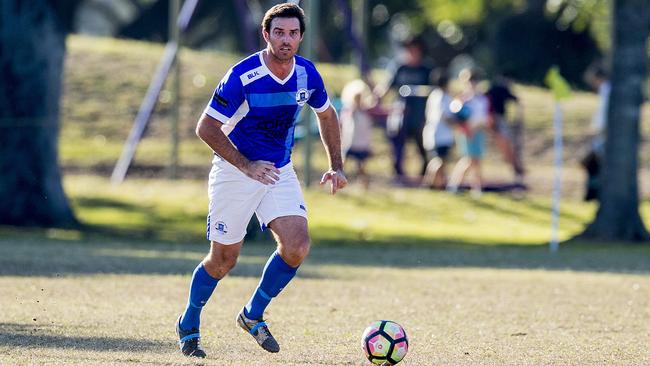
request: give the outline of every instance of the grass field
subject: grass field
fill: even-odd
[[[0,239],[0,282],[3,319],[0,325],[0,363],[4,365],[193,365],[365,365],[359,345],[359,337],[365,326],[375,319],[391,319],[405,326],[412,345],[403,365],[645,365],[649,364],[650,284],[647,248],[566,248],[553,257],[543,248],[454,246],[444,247],[315,246],[309,260],[291,284],[271,305],[266,316],[283,349],[279,355],[268,355],[234,324],[234,317],[255,287],[261,268],[273,246],[256,243],[245,247],[236,271],[221,283],[203,313],[203,336],[209,358],[199,363],[186,360],[177,353],[172,323],[184,305],[190,271],[205,253],[205,245],[102,240]]]
[[[211,152],[193,135],[194,124],[213,88],[236,56],[184,50],[181,159],[183,180],[163,180],[169,149],[168,103],[163,94],[145,139],[139,149],[131,176],[120,186],[109,185],[108,178],[163,48],[146,43],[69,37],[60,149],[66,191],[79,219],[86,225],[84,231],[0,228],[0,365],[366,365],[358,340],[366,325],[377,319],[389,319],[404,325],[412,346],[402,365],[650,365],[650,246],[615,243],[564,242],[557,253],[549,253],[552,164],[551,96],[543,88],[516,86],[526,106],[528,176],[531,188],[525,196],[484,194],[481,198],[390,186],[388,150],[379,130],[374,138],[376,156],[369,166],[374,181],[367,193],[354,183],[334,198],[318,187],[305,190],[313,248],[295,280],[268,308],[267,319],[282,348],[281,354],[268,355],[234,324],[234,317],[248,299],[274,246],[267,236],[259,233],[245,245],[238,264],[229,277],[222,281],[204,311],[202,332],[208,360],[187,360],[178,354],[173,325],[185,304],[190,274],[209,248],[204,238],[207,201],[206,180]],[[593,217],[596,205],[579,201],[583,180],[576,163],[595,102],[593,94],[577,93],[566,103],[566,149],[560,238],[563,242],[578,234]],[[356,73],[350,66],[320,65],[334,94]],[[508,176],[497,156],[487,159],[487,179],[501,180]],[[650,188],[647,161],[642,161],[640,186],[647,198]],[[325,160],[319,146],[314,161],[314,175],[324,167]],[[640,212],[650,228],[650,205],[645,199]],[[304,176],[301,153],[294,154],[299,176]],[[650,146],[645,142],[640,156],[648,156]],[[418,163],[413,161],[406,168],[415,172]]]
[[[234,325],[234,316],[249,297],[273,245],[262,237],[246,245],[234,273],[220,284],[203,314],[203,335],[209,359],[196,363],[177,354],[172,323],[184,306],[190,273],[208,247],[202,239],[205,203],[204,182],[131,180],[118,187],[110,186],[104,178],[69,175],[65,184],[80,218],[92,227],[86,231],[0,229],[0,306],[3,316],[0,326],[0,365],[307,365],[365,365],[358,339],[365,326],[375,319],[391,319],[404,325],[410,337],[411,349],[403,365],[642,365],[650,363],[650,274],[650,247],[579,243],[564,244],[558,254],[551,254],[545,244],[550,224],[546,199],[531,197],[519,200],[488,194],[478,203],[467,196],[405,189],[380,190],[369,196],[356,187],[334,198],[319,189],[306,191],[314,247],[297,278],[269,308],[266,316],[283,349],[279,355],[268,355]],[[569,202],[562,218],[562,239],[576,234],[590,217],[594,207],[578,202]]]

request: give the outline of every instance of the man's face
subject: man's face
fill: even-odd
[[[297,52],[301,41],[302,41],[302,35],[300,31],[300,21],[296,18],[275,18],[271,21],[269,34],[263,30],[263,35],[270,48],[271,53],[278,59],[282,61],[286,61],[292,59]]]
[[[412,45],[408,47],[407,46],[407,51],[409,63],[416,65],[420,64],[423,58],[423,54],[422,49],[418,46]]]

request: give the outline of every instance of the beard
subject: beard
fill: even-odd
[[[280,61],[287,61],[292,60],[296,52],[296,51],[292,46],[283,44],[276,48],[272,48],[272,53],[275,58]]]

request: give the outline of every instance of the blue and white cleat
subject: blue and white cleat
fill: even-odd
[[[181,317],[180,315],[176,324],[176,332],[179,339],[180,350],[184,356],[190,357],[205,358],[206,354],[200,344],[200,334],[198,329],[194,328],[187,331],[181,329],[180,325]]]
[[[256,320],[247,318],[244,313],[243,309],[238,315],[236,321],[237,324],[248,333],[252,335],[259,345],[265,350],[272,353],[276,353],[280,351],[280,346],[270,332],[266,323],[263,319]]]

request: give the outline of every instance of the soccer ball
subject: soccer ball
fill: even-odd
[[[366,356],[373,364],[384,365],[395,365],[403,359],[408,350],[408,338],[403,328],[395,322],[384,320],[374,322],[367,327],[363,333],[361,340],[363,349]]]

